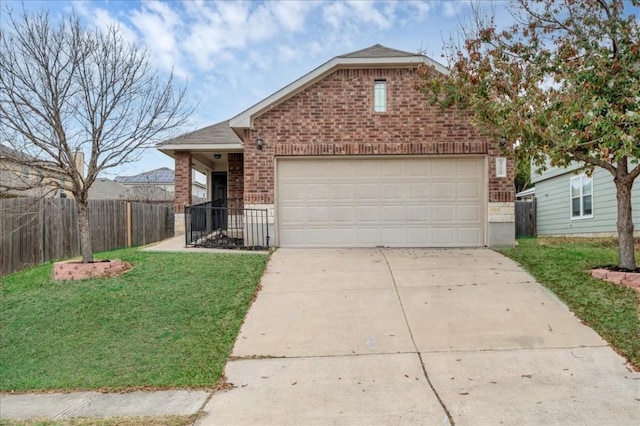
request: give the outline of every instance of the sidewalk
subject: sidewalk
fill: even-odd
[[[197,252],[206,253],[220,253],[243,254],[267,254],[267,251],[232,249],[207,248],[203,247],[185,247],[185,235],[181,234],[171,238],[155,243],[149,245],[140,249],[141,251],[158,252],[188,252],[193,253]]]
[[[210,397],[211,393],[206,391],[196,391],[171,390],[150,392],[140,391],[126,393],[111,393],[83,392],[40,394],[0,394],[0,419],[12,419],[17,420],[35,418],[62,419],[76,417],[105,418],[110,417],[125,417],[183,415],[191,415],[197,413]]]

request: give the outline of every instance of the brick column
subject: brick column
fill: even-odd
[[[192,204],[192,156],[190,152],[175,152],[175,188],[174,209],[175,213],[184,213],[184,206]]]
[[[243,208],[244,182],[244,157],[242,153],[228,153],[228,173],[227,177],[228,183],[228,189],[229,207],[234,208]]]

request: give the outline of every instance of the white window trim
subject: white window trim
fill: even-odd
[[[586,174],[582,174],[570,177],[569,185],[569,212],[570,220],[578,220],[589,219],[593,218],[594,206],[594,198],[593,181],[593,177],[589,178]],[[583,196],[582,189],[583,191],[582,178],[586,178],[590,179],[591,187],[591,214],[587,215],[582,214],[583,212],[583,202],[580,203],[581,215],[579,216],[573,216],[573,199],[572,192],[573,184],[574,180],[580,179],[580,199],[582,200]]]

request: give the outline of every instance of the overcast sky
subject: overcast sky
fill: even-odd
[[[49,9],[54,19],[75,9],[88,26],[106,27],[116,21],[126,38],[148,46],[154,64],[160,72],[166,73],[172,69],[179,80],[187,83],[189,100],[198,104],[187,131],[229,119],[335,56],[368,47],[377,43],[393,48],[413,52],[421,51],[441,63],[442,44],[470,12],[469,2],[464,0],[442,1],[258,1],[252,2],[191,0],[179,1],[45,1],[27,0],[24,4],[27,9]],[[117,174],[134,174],[164,166],[174,168],[172,158],[150,149],[139,162],[116,171]],[[505,6],[498,1],[497,10],[501,15]],[[12,2],[16,8],[20,8],[20,2]]]

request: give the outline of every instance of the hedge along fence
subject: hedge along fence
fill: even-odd
[[[75,199],[49,199],[15,198],[13,199],[0,199],[0,276],[15,272],[28,266],[41,264],[53,260],[74,257],[80,255],[80,240]],[[172,237],[174,233],[174,214],[172,206],[147,204],[118,200],[89,200],[89,215],[91,238],[94,252],[104,251],[133,246],[140,246]]]

